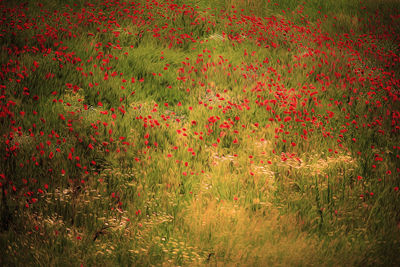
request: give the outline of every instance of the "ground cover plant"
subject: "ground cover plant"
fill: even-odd
[[[43,266],[302,266],[394,266],[400,264],[400,137],[400,79],[400,3],[396,0],[337,1],[297,0],[267,1],[237,0],[202,1],[156,0],[120,1],[113,0],[43,1],[0,1],[1,20],[0,35],[0,189],[0,265],[9,266],[29,264]]]

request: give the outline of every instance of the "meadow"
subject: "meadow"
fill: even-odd
[[[184,0],[94,0],[82,1],[62,0],[4,1],[0,2],[0,157],[0,266],[133,266],[400,266],[400,0],[343,0],[329,1],[307,0],[218,0],[212,1]]]

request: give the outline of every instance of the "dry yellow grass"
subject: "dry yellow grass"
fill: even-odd
[[[207,263],[211,266],[235,266],[239,263],[248,266],[304,266],[309,265],[326,266],[344,263],[351,264],[351,255],[341,254],[342,258],[329,257],[330,262],[326,262],[323,246],[315,237],[311,237],[301,231],[302,222],[298,217],[286,215],[281,216],[278,211],[270,206],[266,206],[262,209],[265,215],[260,212],[254,213],[230,201],[220,201],[202,195],[192,201],[182,214],[183,218],[182,230],[188,240],[204,251],[209,251],[210,255]]]

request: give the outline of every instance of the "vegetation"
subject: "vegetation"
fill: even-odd
[[[297,0],[268,1],[238,0],[201,1],[159,0],[118,1],[114,0],[66,1],[0,1],[1,18],[0,49],[0,147],[1,151],[0,174],[0,265],[9,266],[30,264],[42,266],[195,266],[199,265],[276,266],[394,266],[400,264],[400,140],[399,136],[400,124],[400,3],[396,0],[339,1]]]

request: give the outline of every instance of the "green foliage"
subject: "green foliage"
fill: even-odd
[[[3,16],[0,41],[0,132],[1,136],[0,195],[0,266],[20,265],[24,262],[49,266],[111,266],[196,265],[301,266],[373,265],[390,266],[398,265],[400,208],[398,173],[400,164],[398,128],[399,122],[398,1],[255,1],[251,0],[189,1],[95,1],[7,1],[0,5]]]

